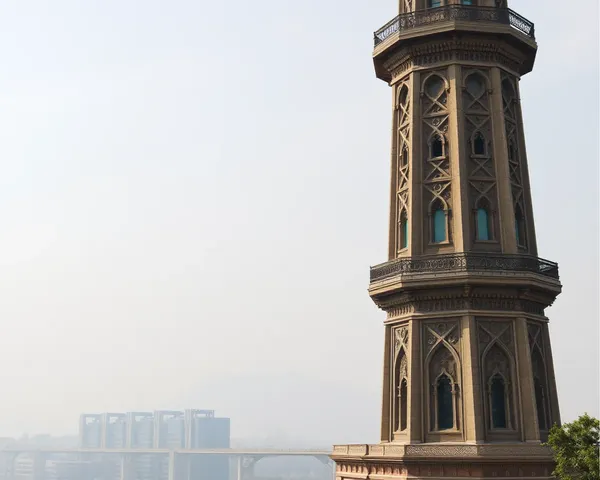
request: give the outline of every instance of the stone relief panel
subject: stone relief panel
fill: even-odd
[[[452,195],[451,186],[452,176],[448,136],[449,120],[448,97],[450,89],[445,70],[424,74],[421,89],[422,139],[422,149],[424,153],[422,173],[424,212],[428,221],[423,222],[426,231],[422,232],[426,245],[435,243],[441,245],[451,243],[452,237],[450,217],[452,208]],[[434,226],[444,233],[436,238],[434,231]],[[436,224],[435,220],[438,210],[444,214]]]
[[[503,109],[507,142],[509,173],[514,213],[517,241],[518,247],[523,250],[527,250],[528,246],[528,229],[527,227],[529,219],[526,218],[526,211],[523,178],[523,170],[521,157],[520,144],[519,120],[520,116],[519,103],[516,81],[514,77],[505,74],[502,78],[502,93]]]
[[[486,319],[476,318],[478,344],[481,368],[481,375],[486,431],[489,436],[508,435],[515,434],[517,427],[516,397],[515,390],[516,377],[515,368],[515,351],[514,326],[513,321],[509,320]]]
[[[457,344],[460,338],[459,324],[459,320],[452,320],[442,321],[444,320],[433,323],[426,323],[424,326],[424,338],[426,343],[424,346],[426,353],[428,354],[439,345],[441,344],[455,351],[458,356]]]
[[[511,320],[504,321],[492,320],[487,321],[482,319],[477,319],[478,332],[479,350],[481,355],[483,354],[488,346],[494,342],[498,343],[507,350],[514,356],[515,352],[514,330],[513,323]]]
[[[454,433],[458,431],[462,422],[461,415],[461,373],[459,343],[461,333],[459,319],[423,323],[424,350],[426,354],[424,369],[426,373],[425,384],[426,399],[430,432],[447,433]]]
[[[410,186],[409,181],[411,165],[411,147],[410,143],[411,125],[411,111],[410,88],[408,78],[398,86],[396,104],[396,122],[397,128],[395,141],[396,145],[396,202],[397,206],[396,211],[396,228],[395,237],[396,255],[400,256],[408,247],[409,223]]]
[[[469,205],[471,214],[472,238],[475,243],[492,242],[498,240],[499,225],[498,220],[498,198],[496,176],[493,154],[493,133],[491,121],[490,82],[488,70],[465,70],[463,74],[463,103],[465,126],[464,139],[467,150],[468,165],[467,163]]]

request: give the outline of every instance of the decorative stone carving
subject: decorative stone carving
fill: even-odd
[[[451,189],[452,175],[447,133],[449,122],[448,97],[449,85],[445,71],[438,70],[424,74],[421,86],[422,148],[425,160],[422,164],[422,175],[424,203],[430,215],[436,209],[442,209],[446,214],[446,222],[447,240],[451,241],[451,224],[448,220],[448,215],[452,208]],[[424,238],[431,238],[431,226],[426,224],[425,227]]]
[[[458,353],[456,347],[460,338],[460,332],[458,326],[458,321],[454,320],[455,321],[442,321],[434,323],[429,322],[425,324],[423,337],[425,340],[425,351],[428,353],[440,344],[442,344]]]
[[[509,351],[514,355],[515,349],[513,326],[513,321],[501,321],[497,320],[489,321],[485,321],[481,319],[477,319],[477,328],[479,344],[480,354],[483,354],[487,346],[494,342],[500,343],[503,347]]]
[[[409,343],[409,331],[407,326],[403,326],[395,330],[395,348],[397,352],[402,346],[407,350]]]
[[[411,112],[412,106],[410,95],[409,81],[404,81],[397,88],[396,108],[397,114],[396,122],[397,128],[395,143],[395,157],[396,172],[395,179],[396,201],[396,223],[395,236],[396,254],[399,256],[405,249],[408,244],[406,239],[403,238],[406,233],[404,223],[408,221],[408,216],[410,204],[410,198],[409,191],[410,189],[409,178],[411,167],[411,151],[410,136],[412,124]]]
[[[523,63],[523,58],[518,52],[507,49],[505,45],[499,42],[492,42],[475,38],[470,38],[461,41],[457,40],[442,42],[429,41],[429,42],[402,49],[397,53],[389,58],[384,64],[390,73],[392,82],[397,82],[409,71],[416,68],[426,68],[435,63],[456,62],[473,62],[499,64],[516,73],[521,70]]]

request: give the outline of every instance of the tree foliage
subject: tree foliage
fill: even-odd
[[[548,445],[552,448],[556,462],[555,476],[561,480],[600,480],[600,456],[599,445],[600,421],[586,414],[575,421],[562,426],[554,425],[549,434]]]

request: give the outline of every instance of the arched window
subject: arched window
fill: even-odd
[[[517,245],[522,247],[526,246],[526,231],[524,217],[523,212],[521,207],[518,203],[515,208],[515,229],[516,235]]]
[[[485,79],[478,73],[474,73],[469,76],[466,81],[466,88],[470,95],[474,98],[478,98],[482,96],[485,91],[486,85]]]
[[[515,162],[516,160],[516,154],[514,144],[511,142],[510,141],[508,148],[508,157],[510,162]]]
[[[477,240],[482,241],[489,241],[491,238],[490,234],[489,221],[489,215],[487,209],[483,207],[477,208],[476,216]]]
[[[407,422],[407,390],[408,364],[406,354],[402,347],[396,360],[395,369],[395,380],[394,384],[396,388],[394,406],[394,432],[398,432],[406,430]]]
[[[406,148],[403,149],[400,159],[401,157],[400,164],[401,162],[401,167],[404,167],[408,165],[408,149]]]
[[[438,99],[442,96],[444,89],[445,85],[445,81],[440,76],[436,75],[431,75],[433,76],[428,77],[425,83],[424,88],[427,95],[434,100]]]
[[[486,142],[484,137],[481,132],[477,132],[474,137],[473,142],[473,154],[476,155],[482,155],[480,156],[486,155]]]
[[[401,383],[400,390],[400,430],[404,432],[407,428],[407,380],[403,379]]]
[[[433,210],[433,220],[432,218],[433,233],[432,237],[433,243],[442,243],[447,241],[447,228],[446,213],[443,209],[439,202]]]
[[[406,211],[402,210],[400,217],[400,223],[399,228],[400,241],[399,243],[400,249],[404,249],[408,247],[409,240],[408,239],[408,219]]]
[[[399,96],[399,104],[403,106],[406,106],[408,101],[408,86],[404,85],[401,90]]]
[[[439,135],[436,135],[432,140],[430,148],[430,158],[436,158],[443,157],[444,155],[444,143],[442,139]]]
[[[506,388],[504,380],[501,375],[496,375],[492,378],[490,387],[491,409],[492,427],[498,429],[503,429],[507,428],[507,423]]]
[[[437,401],[437,413],[438,429],[443,430],[452,429],[454,426],[454,413],[453,402],[452,383],[450,378],[446,375],[442,375],[438,380],[436,385]]]

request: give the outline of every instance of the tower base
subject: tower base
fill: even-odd
[[[483,444],[479,445],[457,444],[426,444],[406,445],[389,443],[376,445],[345,445],[335,446],[331,457],[336,463],[336,480],[439,479],[444,478],[467,479],[485,479],[490,478],[512,480],[527,478],[544,479],[553,479],[552,472],[555,466],[551,450],[547,447],[537,444]]]

